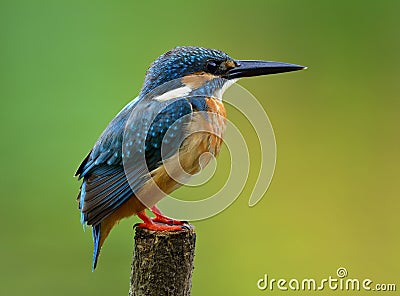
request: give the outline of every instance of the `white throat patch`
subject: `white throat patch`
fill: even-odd
[[[192,90],[191,88],[187,86],[183,86],[166,92],[161,95],[154,98],[155,100],[160,101],[166,101],[180,97],[183,97],[188,95]]]
[[[222,100],[222,97],[224,93],[228,88],[239,80],[238,78],[236,79],[231,79],[226,81],[223,86],[214,93],[215,97],[219,99],[220,100]]]

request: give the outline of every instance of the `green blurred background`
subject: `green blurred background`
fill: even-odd
[[[249,79],[239,82],[258,98],[267,111],[276,133],[278,154],[277,165],[273,181],[263,200],[252,209],[247,206],[251,183],[231,207],[215,217],[195,223],[198,235],[192,295],[281,295],[290,291],[258,291],[256,283],[265,273],[274,278],[320,279],[335,275],[338,267],[346,267],[351,278],[370,278],[376,283],[397,283],[400,290],[399,184],[400,64],[400,1],[190,1],[136,3],[132,1],[2,1],[0,9],[1,61],[1,181],[0,295],[127,295],[132,251],[132,226],[138,218],[126,220],[113,230],[102,251],[97,272],[91,273],[92,241],[90,231],[83,233],[75,200],[80,186],[72,174],[109,121],[139,90],[147,67],[157,56],[177,45],[195,45],[221,49],[236,58],[277,60],[307,65],[310,69],[304,72]],[[331,295],[338,293],[326,289],[317,295]],[[190,194],[190,190],[183,188],[178,194]],[[214,193],[214,185],[203,189]]]

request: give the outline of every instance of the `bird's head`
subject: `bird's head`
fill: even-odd
[[[211,95],[220,90],[227,84],[231,84],[240,78],[294,71],[306,68],[298,65],[278,62],[251,60],[235,60],[225,53],[218,50],[199,47],[186,46],[177,47],[167,52],[162,55],[152,63],[147,72],[141,92],[141,96],[146,95],[158,87],[168,82],[175,81],[169,88],[180,88],[185,87],[193,91],[198,90],[203,88],[203,93],[207,95]],[[207,88],[207,93],[204,93],[204,88]]]

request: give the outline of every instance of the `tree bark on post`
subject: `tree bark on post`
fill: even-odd
[[[135,242],[131,274],[129,296],[189,296],[191,289],[191,281],[192,275],[196,236],[193,225],[190,225],[190,229],[179,231],[153,231],[136,227],[135,233]]]

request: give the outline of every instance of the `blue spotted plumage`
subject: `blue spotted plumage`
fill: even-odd
[[[192,106],[187,99],[180,99],[169,105],[165,108],[161,110],[159,114],[155,118],[149,130],[149,133],[146,139],[145,146],[145,150],[146,152],[145,157],[148,169],[151,171],[155,169],[161,160],[161,147],[164,143],[164,148],[168,153],[167,158],[175,153],[179,147],[173,144],[181,142],[184,135],[182,126],[189,118],[184,117],[192,112]],[[166,138],[165,136],[166,132],[172,125],[176,132],[170,132]],[[181,118],[186,119],[184,122],[180,122]]]
[[[221,101],[222,91],[240,77],[253,76],[298,70],[304,67],[289,64],[259,61],[237,61],[218,50],[188,46],[175,48],[162,55],[152,63],[147,72],[139,96],[125,106],[108,125],[79,167],[76,174],[82,181],[81,189],[78,198],[82,224],[92,226],[94,248],[92,266],[95,270],[102,245],[114,225],[123,218],[137,214],[144,222],[138,226],[156,230],[180,230],[183,223],[163,216],[155,204],[146,204],[136,196],[139,191],[153,195],[155,186],[159,186],[162,192],[169,193],[182,185],[169,176],[163,164],[180,156],[185,171],[195,172],[200,168],[199,161],[201,155],[206,152],[218,153],[222,140],[204,131],[199,134],[192,134],[195,124],[213,129],[222,135],[225,128],[225,121],[215,119],[199,113],[203,111],[212,112],[225,116],[225,110]],[[151,220],[144,212],[147,207],[157,216]],[[172,221],[172,225],[164,225]]]

